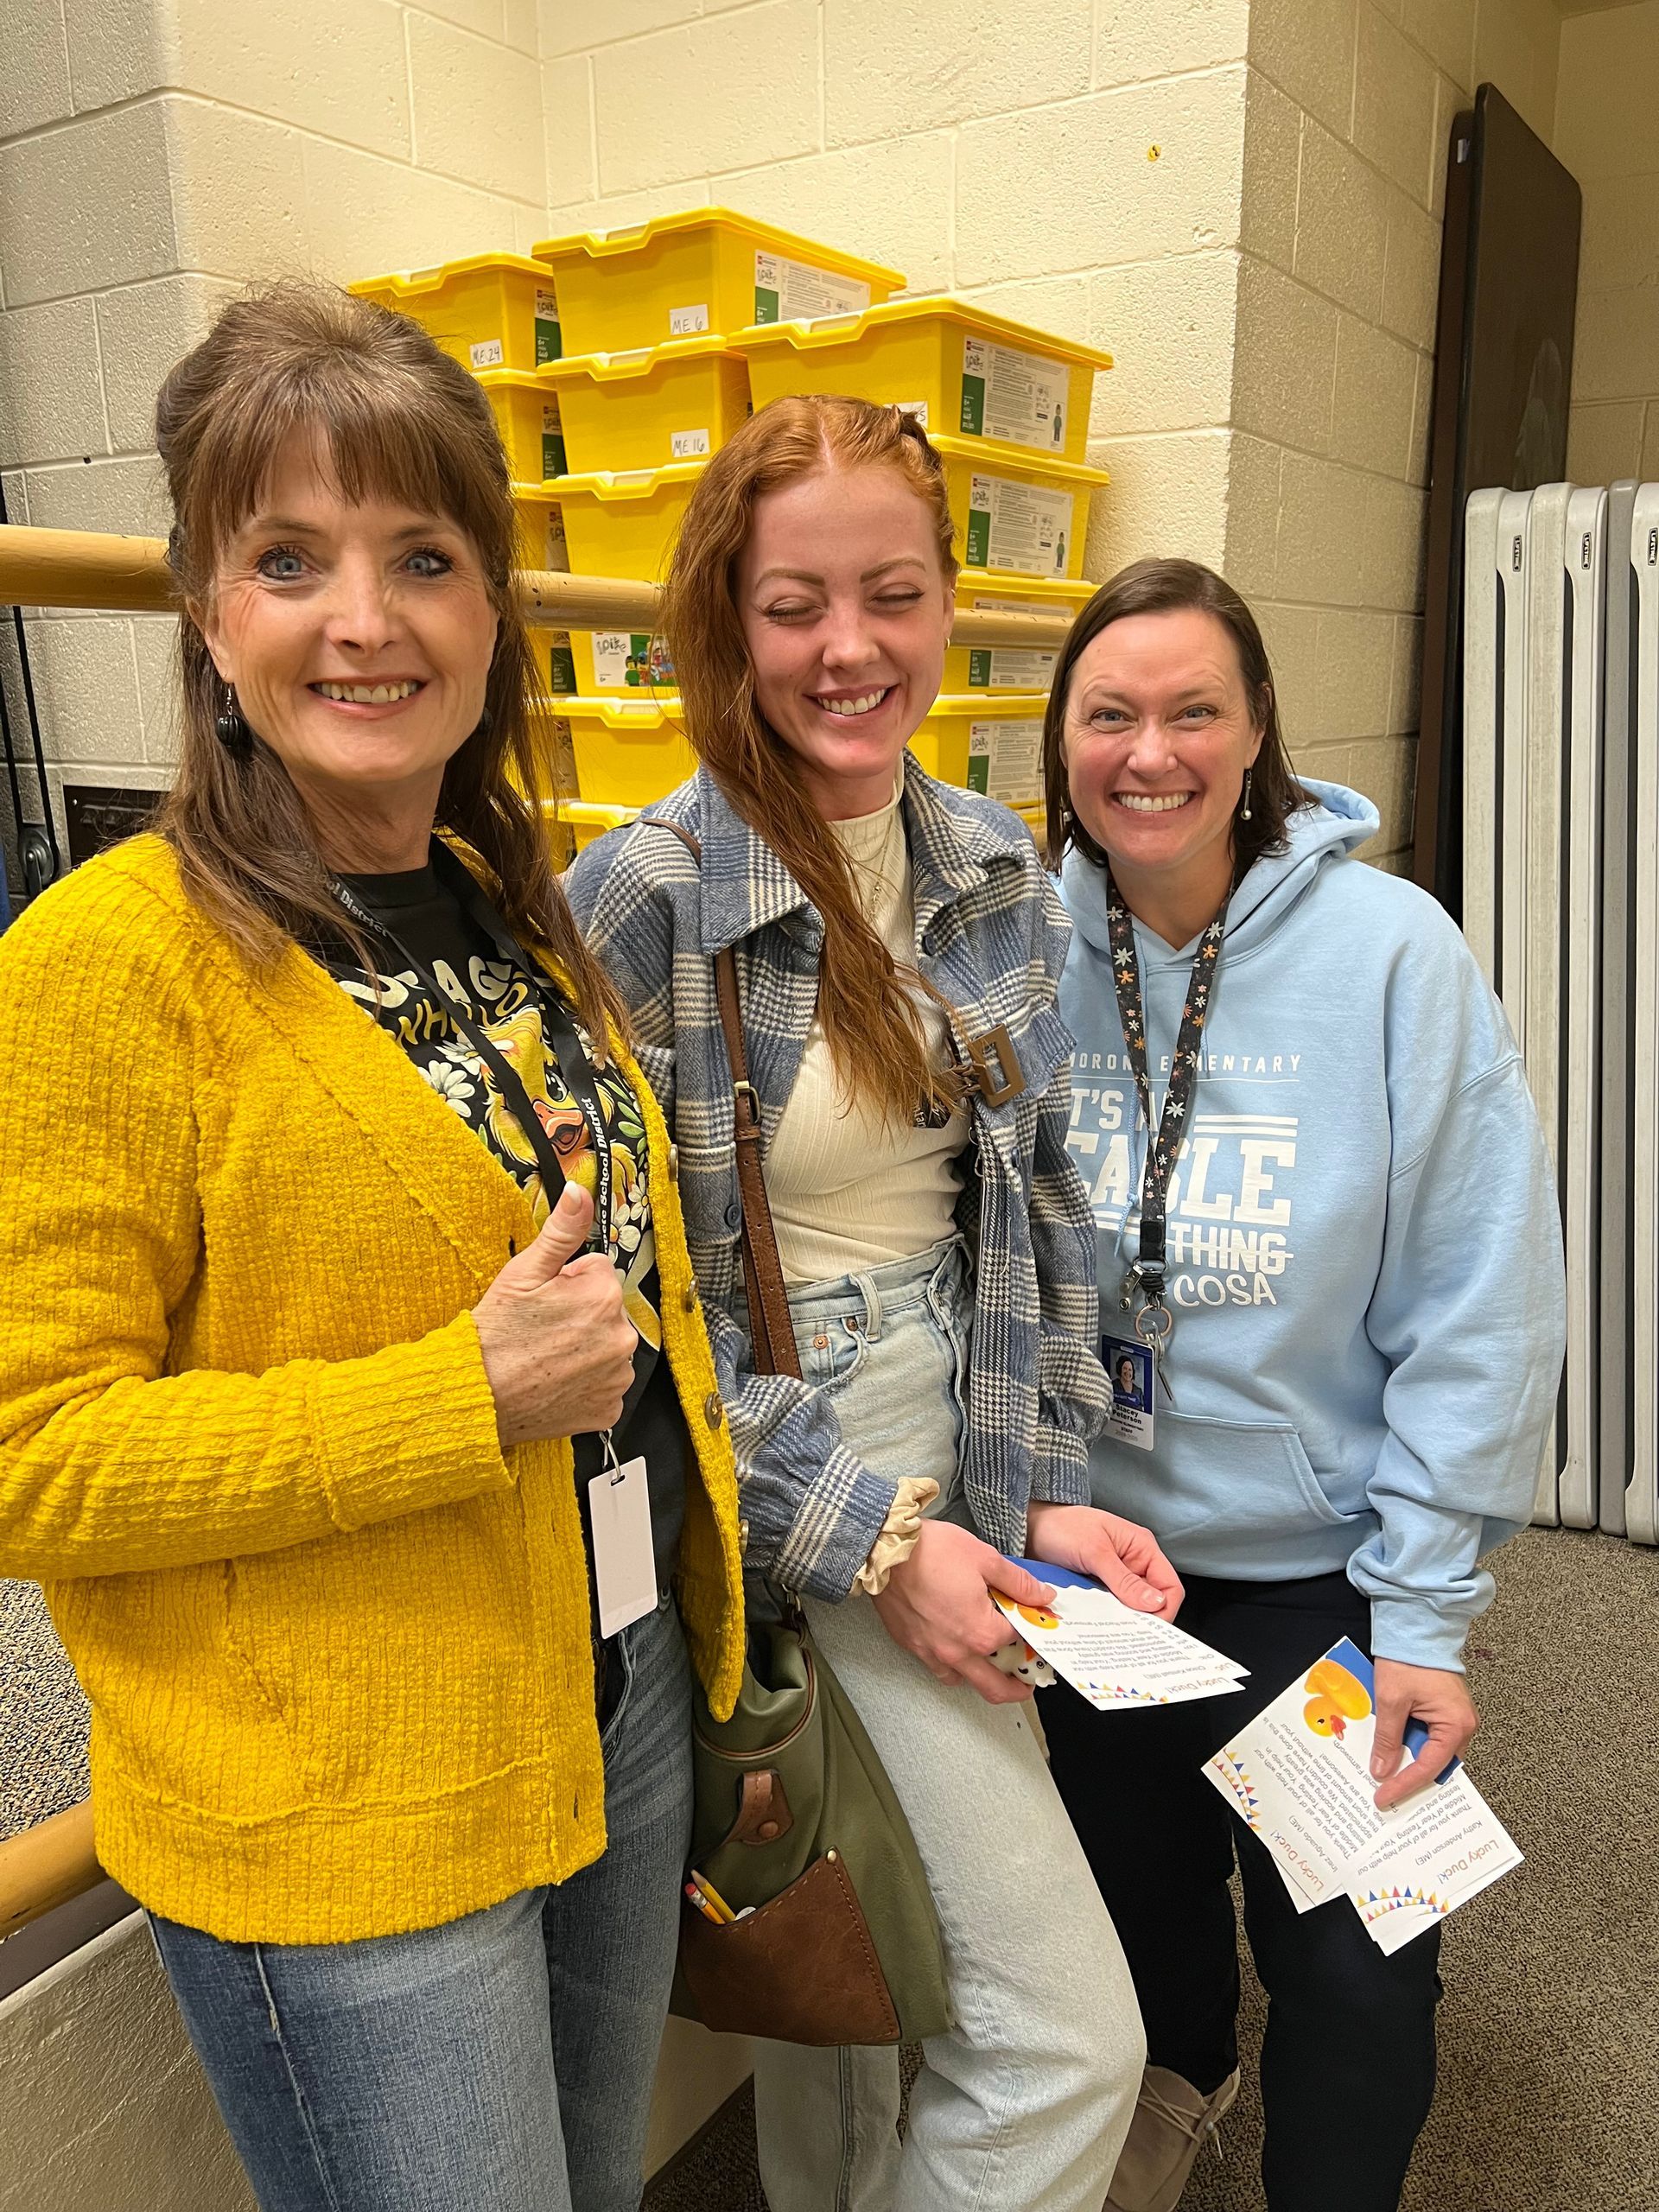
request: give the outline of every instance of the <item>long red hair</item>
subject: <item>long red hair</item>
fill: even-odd
[[[763,494],[825,469],[894,468],[929,510],[945,582],[957,574],[953,526],[940,458],[917,423],[900,410],[839,395],[782,397],[757,413],[710,461],[689,505],[665,582],[664,620],[690,743],[731,804],[799,883],[824,923],[817,1012],[843,1093],[907,1124],[920,1104],[948,1104],[950,1094],[928,1051],[914,996],[939,997],[913,969],[900,969],[863,915],[847,855],[801,785],[794,757],[762,715],[737,601],[736,569],[750,534],[754,505]]]

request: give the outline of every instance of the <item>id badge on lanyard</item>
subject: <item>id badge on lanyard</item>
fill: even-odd
[[[1147,1066],[1145,1017],[1133,919],[1109,873],[1109,935],[1120,1022],[1147,1135],[1141,1202],[1139,1255],[1125,1276],[1119,1302],[1121,1313],[1132,1315],[1136,1345],[1126,1339],[1103,1338],[1103,1357],[1132,1356],[1142,1346],[1167,1402],[1175,1403],[1166,1368],[1173,1318],[1166,1296],[1166,1215],[1169,1185],[1192,1109],[1201,1036],[1214,990],[1225,925],[1226,903],[1201,936],[1190,976],[1162,1113],[1154,1125]],[[1151,1392],[1145,1408],[1125,1407],[1125,1413],[1147,1414],[1144,1422],[1124,1421],[1125,1440],[1146,1449],[1152,1446]]]

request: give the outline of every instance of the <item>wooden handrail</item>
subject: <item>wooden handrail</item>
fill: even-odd
[[[92,1802],[86,1801],[0,1843],[0,1940],[10,1936],[24,1926],[96,1885],[105,1878],[94,1853]]]
[[[10,524],[0,527],[0,605],[46,606],[124,612],[168,612],[173,604],[164,541],[152,537],[48,530]]]
[[[175,605],[163,540],[145,537],[48,530],[16,524],[0,526],[0,606],[73,607],[117,613],[169,612]],[[655,585],[627,580],[526,569],[518,579],[533,619],[550,628],[650,630],[658,619],[660,595]],[[1050,650],[1058,648],[1071,626],[1066,617],[963,610],[957,617],[951,642],[961,646]]]

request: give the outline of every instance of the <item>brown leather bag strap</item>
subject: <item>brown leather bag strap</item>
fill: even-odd
[[[734,949],[728,945],[715,955],[714,964],[717,1005],[733,1078],[735,1158],[742,1221],[741,1231],[746,1295],[750,1317],[752,1349],[756,1373],[783,1373],[800,1379],[801,1370],[761,1164],[760,1101],[749,1077]],[[640,818],[671,831],[700,862],[701,845],[692,834],[678,823],[649,816]]]

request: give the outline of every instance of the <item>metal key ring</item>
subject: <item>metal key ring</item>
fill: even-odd
[[[1136,1314],[1135,1324],[1137,1336],[1146,1345],[1160,1347],[1167,1344],[1173,1332],[1173,1315],[1166,1306],[1147,1300]],[[1162,1325],[1159,1326],[1151,1319],[1153,1316],[1160,1317]]]

